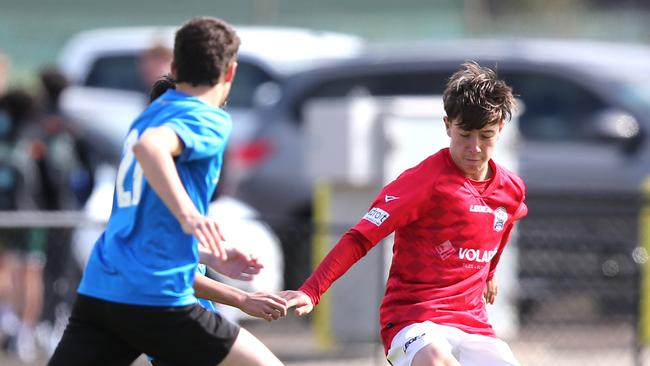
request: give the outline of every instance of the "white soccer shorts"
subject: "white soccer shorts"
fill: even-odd
[[[392,366],[410,366],[416,353],[424,347],[430,344],[435,345],[441,351],[452,355],[463,366],[520,366],[507,343],[497,338],[482,335],[470,334],[454,327],[439,325],[429,321],[420,323],[416,323],[403,328],[393,339],[387,357]]]

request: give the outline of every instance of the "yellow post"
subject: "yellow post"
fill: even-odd
[[[648,261],[647,253],[650,253],[650,176],[644,180],[642,187],[642,203],[640,215],[640,234],[639,232],[640,245],[644,254],[639,262],[641,266],[640,302],[639,307],[639,314],[638,333],[640,344],[650,344],[650,261]]]
[[[330,217],[331,185],[327,181],[320,179],[316,183],[314,189],[313,218],[315,231],[312,240],[312,267],[316,267],[326,255],[329,250],[330,237],[329,232],[331,221]],[[318,306],[314,309],[313,322],[314,335],[319,346],[324,349],[330,348],[333,344],[331,333],[331,317],[330,296],[326,293],[321,298]]]

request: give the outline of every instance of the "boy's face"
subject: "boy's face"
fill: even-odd
[[[479,130],[473,130],[467,131],[459,127],[458,121],[451,120],[447,117],[443,117],[447,133],[450,138],[450,153],[453,161],[467,177],[476,180],[483,180],[487,178],[488,168],[488,163],[492,156],[495,147],[499,139],[500,133],[504,125],[502,121],[492,124],[488,124]]]

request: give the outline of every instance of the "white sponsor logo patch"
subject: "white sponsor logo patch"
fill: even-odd
[[[377,226],[380,226],[390,215],[389,213],[379,208],[373,207],[369,212],[364,215],[363,219],[369,221]]]
[[[391,201],[399,199],[399,197],[398,196],[386,195],[385,196],[385,202],[387,203]]]
[[[494,212],[494,231],[498,232],[502,230],[503,230],[505,224],[508,218],[507,210],[503,207],[498,207]]]

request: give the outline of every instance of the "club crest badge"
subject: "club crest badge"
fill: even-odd
[[[494,216],[494,220],[493,229],[497,232],[502,231],[508,218],[507,210],[503,207],[499,207],[493,212]]]

